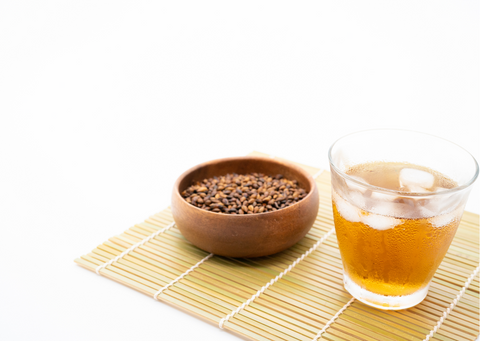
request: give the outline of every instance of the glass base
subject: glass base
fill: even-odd
[[[428,294],[429,284],[425,287],[410,295],[398,296],[387,296],[374,293],[362,288],[351,280],[349,276],[344,271],[344,287],[354,298],[370,306],[384,310],[399,310],[412,307],[422,302],[427,295]]]

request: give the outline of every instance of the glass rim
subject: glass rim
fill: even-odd
[[[343,177],[358,185],[374,191],[405,196],[422,197],[428,197],[433,196],[453,193],[461,191],[473,185],[479,174],[479,165],[473,155],[464,148],[457,144],[446,139],[431,134],[405,129],[383,128],[376,129],[369,129],[357,131],[344,135],[333,142],[328,151],[328,156],[329,162],[332,168]],[[385,132],[389,131],[413,133],[421,135],[428,136],[441,140],[442,140],[459,148],[468,154],[473,160],[475,167],[475,172],[472,178],[463,185],[450,189],[439,192],[433,192],[429,193],[421,192],[409,192],[393,190],[368,184],[364,182],[359,181],[340,170],[335,164],[332,159],[332,150],[339,141],[352,135],[369,132],[381,132],[381,131]]]

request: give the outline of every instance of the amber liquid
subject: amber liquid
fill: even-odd
[[[345,272],[357,285],[371,292],[382,295],[395,296],[409,295],[426,286],[430,281],[445,255],[459,225],[459,219],[446,219],[444,225],[438,227],[438,221],[435,217],[401,218],[392,219],[396,222],[393,227],[383,229],[373,228],[362,221],[349,221],[342,215],[338,205],[351,205],[336,193],[334,188],[333,211],[337,237]],[[412,165],[400,164],[376,163],[350,169],[347,174],[362,178],[371,184],[397,190],[401,190],[399,183],[399,171],[404,167],[426,169]],[[456,185],[453,181],[436,172],[428,171],[436,177],[430,190],[434,191],[436,186],[450,188]],[[351,206],[358,211],[361,217],[366,218],[373,213]],[[388,220],[393,217],[374,217]]]

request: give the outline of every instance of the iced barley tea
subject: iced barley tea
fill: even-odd
[[[430,281],[445,255],[456,232],[463,210],[458,210],[452,207],[440,211],[436,201],[427,197],[414,197],[407,195],[413,193],[434,193],[454,188],[458,185],[447,177],[433,170],[408,163],[392,162],[371,162],[348,168],[345,173],[354,180],[384,189],[399,191],[397,196],[384,196],[371,190],[365,189],[355,183],[333,186],[332,194],[334,218],[337,237],[344,267],[346,289],[364,293],[360,299],[375,306],[394,310],[396,305],[391,298],[398,297],[401,302],[412,294],[412,302],[420,300],[426,295]],[[383,301],[384,296],[390,296],[389,300]]]
[[[448,141],[434,136],[411,131],[392,129],[376,129],[351,134],[338,139],[331,147],[328,154],[331,172],[333,211],[336,233],[344,269],[344,287],[351,295],[368,305],[381,309],[396,310],[408,308],[420,303],[426,296],[433,277],[449,248],[460,222],[472,185],[478,177],[479,169],[477,162],[466,150]]]

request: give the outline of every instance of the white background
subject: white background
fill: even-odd
[[[369,128],[392,127],[412,129],[441,136],[464,147],[480,160],[479,125],[479,1],[164,1],[156,2],[128,1],[1,1],[0,8],[0,221],[2,245],[0,249],[0,339],[5,340],[216,340],[235,340],[239,338],[146,296],[76,266],[72,261],[102,242],[168,206],[172,184],[178,175],[195,164],[212,159],[246,154],[254,149],[318,167],[328,168],[327,151],[334,139],[351,132]],[[479,213],[479,188],[478,181],[466,210]]]

